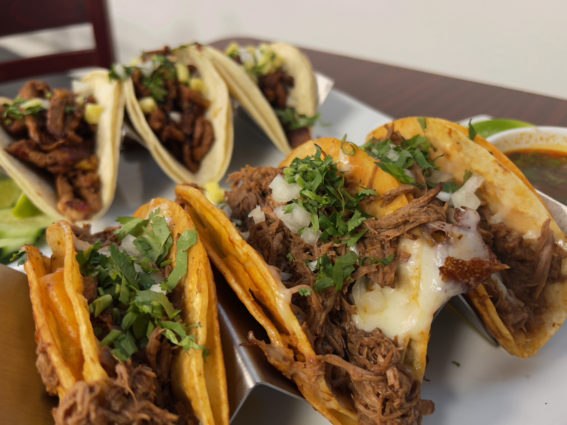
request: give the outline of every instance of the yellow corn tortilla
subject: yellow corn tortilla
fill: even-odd
[[[474,142],[468,138],[468,130],[454,123],[435,118],[424,118],[425,124],[423,129],[418,118],[413,117],[398,120],[374,130],[368,135],[367,139],[385,137],[391,127],[407,139],[419,134],[426,137],[436,150],[434,156],[442,156],[435,161],[441,170],[452,175],[457,182],[462,183],[465,171],[469,170],[483,177],[485,182],[476,192],[480,199],[485,202],[492,216],[499,217],[507,227],[529,237],[538,237],[545,222],[550,220],[550,227],[556,243],[567,250],[567,239],[558,226],[542,201],[526,178],[508,158],[480,136],[476,136]],[[502,346],[511,354],[522,357],[532,356],[554,335],[567,317],[567,278],[564,274],[560,281],[547,284],[542,294],[547,304],[547,309],[541,316],[541,324],[530,334],[523,332],[513,332],[504,325],[484,286],[480,285],[467,295],[480,315],[485,325]]]
[[[83,280],[76,257],[75,237],[69,223],[62,221],[50,226],[47,231],[47,239],[53,253],[51,258],[43,256],[38,249],[32,246],[24,247],[28,257],[25,267],[28,277],[33,313],[36,326],[36,341],[38,345],[38,353],[45,353],[41,361],[49,361],[56,378],[56,385],[48,385],[48,393],[59,395],[60,401],[80,381],[91,383],[109,378],[100,363],[98,345],[90,319],[89,307],[83,293]],[[179,399],[188,401],[201,424],[229,424],[229,410],[225,373],[217,314],[217,298],[210,265],[203,245],[198,241],[188,252],[188,273],[180,283],[183,287],[185,307],[182,313],[185,322],[201,324],[192,329],[197,344],[206,346],[210,354],[205,358],[202,350],[179,351],[173,362],[174,392]],[[176,203],[163,199],[155,199],[135,212],[134,217],[144,218],[158,208],[162,216],[167,217],[174,242],[169,257],[174,267],[176,259],[176,243],[178,236],[187,230],[193,230],[194,226],[188,214]]]
[[[323,374],[311,376],[307,379],[303,374],[290,371],[289,359],[300,359],[308,364],[318,362],[317,356],[292,309],[291,292],[282,282],[278,273],[273,273],[271,268],[257,251],[244,240],[224,212],[208,201],[199,189],[188,185],[179,185],[175,190],[179,201],[191,215],[211,259],[248,310],[266,331],[271,345],[285,352],[286,356],[268,358],[273,365],[295,382],[303,395],[313,406],[334,424],[358,424],[358,415],[351,404],[332,392]],[[295,149],[279,166],[286,167],[297,157],[304,157],[315,153],[317,144],[324,153],[331,156],[345,174],[347,179],[383,194],[399,186],[397,180],[379,168],[373,159],[355,145],[328,138],[308,142]],[[431,316],[426,332],[405,341],[404,363],[418,380],[422,380],[425,369],[429,329],[434,316]],[[401,195],[385,207],[377,200],[366,206],[366,212],[378,216],[384,216],[407,204],[408,200],[405,195]]]
[[[122,83],[108,80],[108,70],[96,70],[85,76],[81,81],[90,85],[96,101],[103,109],[97,125],[95,153],[99,159],[98,172],[101,184],[101,190],[102,208],[91,217],[89,221],[95,220],[103,216],[110,207],[114,198],[116,187],[124,106],[124,100]],[[55,219],[66,219],[57,208],[58,198],[54,184],[46,179],[42,174],[35,172],[32,167],[9,154],[4,149],[14,140],[0,127],[0,166],[18,185],[27,196],[41,211]],[[0,103],[11,103],[11,99],[0,98]]]
[[[291,151],[285,132],[277,116],[257,85],[248,74],[243,67],[222,52],[210,46],[204,46],[203,51],[210,59],[228,86],[230,93],[246,110],[262,129],[280,151],[286,154]],[[294,78],[294,86],[288,94],[288,106],[294,107],[298,113],[311,117],[317,113],[317,87],[312,67],[308,58],[297,48],[287,43],[279,42],[270,44],[269,47],[282,59],[284,71]]]
[[[162,170],[176,183],[193,183],[204,184],[212,181],[217,182],[223,177],[229,165],[233,150],[233,129],[232,110],[228,90],[225,83],[215,68],[202,51],[203,47],[196,45],[192,45],[175,50],[171,59],[182,64],[196,66],[205,85],[205,98],[211,102],[205,114],[205,118],[209,120],[213,127],[215,138],[210,150],[203,159],[197,172],[193,173],[187,169],[184,164],[173,156],[162,144],[150,127],[143,112],[135,93],[134,85],[131,79],[125,81],[126,108],[130,119],[135,129]]]

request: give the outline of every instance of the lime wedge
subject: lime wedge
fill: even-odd
[[[492,119],[490,120],[482,121],[474,123],[473,125],[478,134],[484,138],[490,137],[494,134],[507,130],[524,127],[534,127],[534,125],[526,122],[516,120],[508,119]]]
[[[12,206],[18,199],[21,193],[21,190],[12,179],[8,178],[0,178],[0,208],[8,208]]]
[[[18,199],[17,202],[12,211],[15,217],[22,218],[32,217],[42,213],[29,199],[26,195],[22,193]]]

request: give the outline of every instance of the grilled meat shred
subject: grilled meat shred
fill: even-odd
[[[176,159],[182,163],[193,173],[198,171],[202,161],[213,145],[215,138],[213,124],[204,116],[211,103],[197,90],[192,89],[184,83],[179,82],[173,73],[173,69],[159,68],[154,73],[158,72],[166,93],[164,99],[156,99],[157,107],[151,113],[146,115],[150,127],[163,145]],[[152,96],[152,92],[148,86],[142,70],[136,69],[132,75],[136,96],[139,99]],[[163,55],[169,55],[172,51],[167,47],[159,51],[146,53],[146,58],[154,54]],[[189,70],[192,75],[199,71],[193,66],[189,66]]]
[[[89,124],[84,120],[85,104],[94,102],[92,96],[77,104],[72,93],[63,89],[51,89],[46,83],[39,81],[30,81],[23,86],[18,95],[18,99],[29,100],[36,98],[46,99],[50,96],[49,108],[15,117],[6,112],[8,107],[0,105],[0,120],[2,127],[16,140],[6,147],[6,152],[28,164],[53,182],[58,198],[57,208],[64,215],[74,221],[88,219],[102,207],[101,186],[98,170],[98,158],[95,153],[96,125]]]

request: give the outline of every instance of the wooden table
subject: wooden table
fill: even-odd
[[[379,110],[394,117],[417,116],[435,116],[453,120],[457,120],[480,114],[486,114],[501,118],[513,118],[541,125],[567,126],[567,101],[546,96],[534,94],[432,74],[310,49],[302,49],[309,57],[315,69],[335,80],[335,87]],[[211,44],[222,49],[233,39],[240,44],[258,44],[258,39],[236,37],[219,40]]]

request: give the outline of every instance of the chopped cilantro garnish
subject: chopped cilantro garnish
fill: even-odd
[[[311,117],[299,113],[293,108],[286,108],[284,109],[275,109],[276,114],[283,125],[287,130],[294,130],[307,127],[312,127],[316,121],[320,119],[320,114],[317,114]]]
[[[470,140],[474,141],[475,137],[476,139],[477,132],[473,124],[472,125],[472,120],[469,120],[468,128],[469,132],[469,136]]]
[[[398,144],[389,139],[384,141],[372,140],[363,145],[363,149],[371,156],[379,160],[377,164],[382,170],[392,175],[400,182],[406,184],[416,184],[415,179],[407,172],[415,163],[423,170],[424,176],[428,177],[432,170],[439,168],[434,163],[435,159],[431,158],[430,152],[435,150],[427,138],[421,135],[417,135],[409,139],[403,139]]]
[[[181,321],[180,310],[176,309],[167,296],[188,271],[188,251],[197,241],[197,233],[193,230],[188,230],[180,235],[176,243],[177,248],[175,266],[166,280],[159,268],[170,264],[171,260],[167,258],[173,245],[173,238],[166,221],[156,209],[147,219],[124,217],[117,219],[123,226],[115,232],[120,242],[129,236],[134,238],[126,249],[112,242],[106,249],[98,242],[84,251],[78,252],[77,259],[81,267],[82,274],[96,280],[98,284],[98,296],[89,305],[90,312],[95,318],[107,313],[112,319],[112,327],[105,336],[103,332],[96,337],[102,337],[100,344],[110,346],[112,352],[119,360],[124,361],[146,345],[153,330],[159,327],[163,329],[163,334],[172,344],[181,346],[185,351],[192,348],[205,349],[194,342],[194,335],[188,333],[188,327]],[[161,280],[161,289],[156,283]]]
[[[352,274],[355,270],[355,266],[359,260],[357,256],[353,251],[348,251],[347,253],[337,258],[334,263],[331,260],[327,255],[320,257],[317,261],[315,268],[317,275],[314,287],[315,291],[319,292],[329,288],[333,287],[337,290],[341,290],[344,283],[352,279]]]
[[[187,253],[188,249],[197,243],[197,231],[185,231],[178,240],[177,243],[177,248],[176,263],[174,268],[165,282],[160,286],[167,291],[171,291],[175,288],[182,277],[186,274],[187,270],[188,257]]]
[[[346,190],[344,173],[339,170],[336,164],[330,156],[324,155],[320,147],[316,145],[316,151],[314,155],[303,158],[295,158],[289,167],[284,169],[284,175],[287,183],[297,183],[301,188],[299,198],[284,207],[284,211],[293,209],[297,205],[306,210],[311,216],[311,226],[314,232],[319,232],[319,240],[325,242],[330,240],[353,248],[368,230],[361,225],[370,217],[361,209],[360,202],[377,193],[371,189],[363,189],[354,194]],[[319,258],[315,264],[315,291],[321,291],[331,287],[340,291],[345,283],[352,281],[352,275],[356,268],[360,264],[358,256],[351,250],[345,254],[333,259],[326,255]],[[386,265],[393,260],[393,257],[374,262]],[[300,290],[300,295],[308,295],[308,291]],[[352,146],[350,152],[357,153]],[[287,260],[291,262],[288,255]]]
[[[417,119],[422,129],[424,130],[428,127],[427,126],[426,118],[422,117],[417,118]]]
[[[298,294],[301,296],[310,296],[312,292],[313,291],[309,288],[301,288],[298,290]]]
[[[25,116],[32,115],[36,115],[45,110],[42,104],[33,105],[25,108],[20,107],[28,100],[17,98],[11,103],[4,103],[2,107],[6,108],[3,113],[2,117],[8,125],[13,121],[19,121],[23,120]]]
[[[131,76],[134,71],[137,68],[133,66],[128,66],[117,64],[112,64],[108,75],[110,80],[124,80]]]
[[[299,199],[292,201],[292,205],[299,205],[311,215],[313,224],[321,231],[320,240],[325,241],[332,239],[336,242],[346,243],[348,239],[354,236],[358,227],[369,217],[360,208],[360,202],[368,197],[376,194],[374,190],[364,189],[353,195],[346,190],[344,174],[338,169],[336,164],[330,156],[323,157],[321,148],[316,145],[316,154],[305,158],[295,158],[290,166],[283,171],[287,183],[296,183],[301,187]]]
[[[142,70],[142,74],[141,81],[142,85],[146,87],[156,102],[163,102],[168,94],[168,90],[165,86],[165,80],[171,79],[175,79],[177,75],[174,62],[169,59],[166,55],[154,55],[150,58],[154,69],[150,72],[145,69]],[[128,78],[137,70],[143,68],[139,66],[126,66],[113,64],[108,74],[110,79],[123,80]]]

